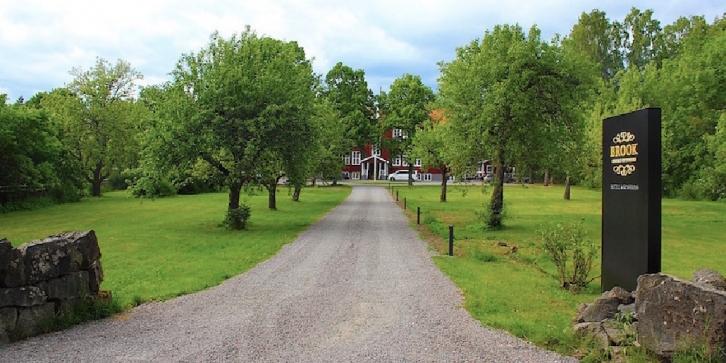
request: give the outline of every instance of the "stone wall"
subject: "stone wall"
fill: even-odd
[[[72,232],[51,236],[45,239],[27,243],[17,248],[13,248],[8,240],[0,238],[0,344],[41,333],[47,328],[54,318],[72,309],[77,304],[85,303],[90,299],[97,297],[103,276],[100,259],[101,255],[94,231]]]

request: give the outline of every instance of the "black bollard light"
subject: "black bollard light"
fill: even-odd
[[[420,207],[417,207],[417,225],[420,225]]]
[[[400,191],[396,190],[396,200],[398,203],[399,199],[399,192]]]
[[[404,201],[403,205],[404,211],[407,207],[407,199],[408,198],[404,197]]]
[[[454,227],[453,225],[449,225],[449,256],[453,256],[453,251],[454,233]]]

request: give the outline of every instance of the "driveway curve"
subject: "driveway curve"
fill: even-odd
[[[463,309],[461,292],[434,266],[426,246],[409,226],[401,210],[395,206],[385,189],[378,187],[354,187],[349,198],[266,262],[213,288],[163,302],[145,304],[114,318],[83,324],[64,331],[40,336],[0,348],[0,362],[39,361],[312,361],[316,362],[367,361],[448,361],[545,362],[573,360],[536,347],[504,332],[484,327]]]

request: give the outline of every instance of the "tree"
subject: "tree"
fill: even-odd
[[[455,149],[452,149],[452,139],[449,126],[439,109],[438,112],[434,112],[434,116],[416,133],[413,139],[413,155],[421,159],[422,165],[427,168],[437,168],[441,170],[442,179],[441,183],[440,198],[440,202],[446,202],[447,198],[447,184],[450,170],[449,165],[452,159],[451,153],[455,153]]]
[[[408,184],[412,186],[414,161],[412,157],[412,141],[417,131],[429,119],[428,108],[429,104],[434,100],[434,93],[428,86],[424,85],[419,76],[404,74],[393,82],[388,93],[385,97],[383,122],[382,126],[387,129],[399,129],[403,132],[401,136],[390,140],[388,147],[393,154],[399,154],[407,159],[409,173]]]
[[[59,138],[58,132],[48,117],[46,112],[19,102],[13,105],[6,105],[4,95],[0,95],[0,171],[0,207],[11,208],[7,206],[24,200],[35,195],[47,195],[58,201],[70,201],[79,199],[82,195],[81,181],[77,177],[77,167],[68,151]]]
[[[623,55],[621,51],[623,25],[617,22],[611,22],[607,17],[605,12],[596,9],[588,13],[582,13],[577,22],[573,27],[568,37],[564,42],[563,46],[568,47],[584,56],[590,61],[598,65],[601,77],[607,80],[611,79],[615,74],[623,68]]]
[[[544,154],[563,152],[560,147],[576,128],[581,127],[575,114],[581,82],[567,58],[556,44],[548,44],[540,40],[540,31],[534,26],[526,36],[519,26],[500,25],[484,34],[484,38],[457,49],[456,57],[452,62],[441,64],[442,75],[439,81],[440,94],[454,133],[469,141],[465,144],[481,148],[471,152],[483,159],[491,159],[495,168],[494,186],[485,223],[492,228],[500,227],[504,202],[503,197],[504,168],[509,165],[515,165],[528,154],[528,158],[542,158]],[[540,155],[531,155],[530,150],[541,150]]]
[[[346,151],[353,147],[360,147],[376,141],[376,111],[373,94],[368,88],[364,71],[360,69],[355,70],[339,61],[326,75],[323,95],[339,115],[345,131],[344,137],[350,144]]]
[[[240,208],[240,194],[243,187],[254,185],[278,170],[267,173],[261,173],[271,155],[275,158],[282,158],[283,162],[277,165],[284,168],[285,157],[293,153],[297,146],[291,148],[287,143],[308,123],[314,96],[312,92],[315,80],[310,62],[299,44],[260,36],[248,29],[242,33],[226,39],[215,33],[211,37],[209,44],[198,52],[182,56],[172,74],[173,80],[168,89],[169,95],[166,108],[171,113],[173,122],[167,122],[160,128],[159,137],[163,139],[164,152],[158,153],[164,165],[192,165],[200,158],[218,171],[229,189],[227,223],[230,228],[239,229],[244,227],[246,207]]]
[[[113,65],[100,57],[94,66],[87,70],[75,69],[70,73],[75,76],[73,81],[67,86],[67,90],[57,90],[46,95],[40,101],[43,108],[49,111],[51,118],[61,127],[63,142],[72,147],[74,153],[82,168],[81,172],[91,185],[91,196],[101,196],[101,183],[113,172],[123,168],[136,158],[138,147],[134,142],[136,129],[134,122],[134,97],[136,90],[135,82],[142,78],[141,74],[134,70],[127,61],[119,60]]]
[[[317,129],[317,136],[314,140],[310,148],[316,151],[313,153],[312,170],[313,177],[319,177],[324,180],[332,180],[334,185],[340,177],[343,164],[341,156],[350,150],[349,140],[345,138],[346,131],[345,126],[340,120],[340,115],[333,107],[330,101],[323,97],[319,97],[314,107],[313,119],[314,125]]]
[[[623,39],[623,46],[626,52],[625,56],[629,67],[642,68],[650,61],[659,58],[658,52],[661,47],[662,37],[660,22],[653,18],[653,11],[649,9],[644,11],[637,10],[634,6],[626,16],[623,22],[623,27],[625,36]]]

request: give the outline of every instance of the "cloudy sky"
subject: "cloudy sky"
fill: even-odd
[[[429,86],[435,87],[438,71],[437,62],[451,59],[456,47],[482,35],[484,30],[500,23],[517,23],[526,28],[536,23],[547,37],[568,33],[582,11],[601,8],[613,19],[622,19],[632,6],[653,9],[663,25],[682,15],[705,15],[709,22],[726,11],[724,0],[669,0],[632,2],[620,1],[563,0],[539,1],[450,1],[442,0],[400,1],[285,1],[258,0],[254,1],[200,1],[142,0],[110,1],[0,0],[0,93],[7,93],[12,101],[19,96],[29,97],[36,92],[62,86],[70,80],[69,70],[74,67],[89,67],[98,56],[111,60],[123,57],[144,74],[143,84],[162,83],[182,53],[195,51],[204,45],[213,31],[218,30],[223,36],[239,32],[248,24],[259,33],[287,40],[296,40],[304,47],[308,56],[314,58],[315,72],[324,73],[338,61],[365,70],[370,87],[377,92],[379,88],[386,89],[392,80],[404,73],[420,74]]]

